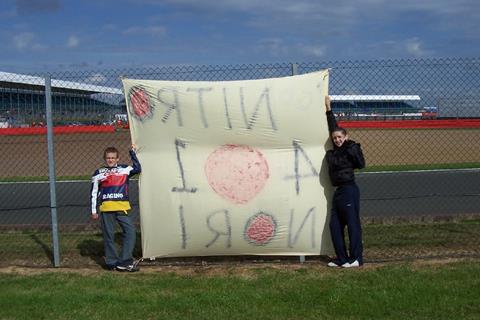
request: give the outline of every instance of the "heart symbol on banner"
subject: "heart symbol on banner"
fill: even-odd
[[[143,88],[135,87],[131,89],[129,94],[131,105],[132,110],[135,117],[140,120],[143,120],[152,116],[152,109],[149,98],[147,93]]]
[[[250,218],[246,224],[244,235],[245,239],[250,243],[259,246],[265,245],[269,243],[275,235],[277,230],[276,222],[273,216],[264,212],[260,212]]]
[[[208,181],[213,190],[224,199],[237,204],[245,204],[255,197],[263,188],[269,177],[269,168],[266,160],[261,152],[245,145],[223,145],[210,154],[205,164],[205,172]]]

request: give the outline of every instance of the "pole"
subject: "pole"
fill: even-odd
[[[298,64],[296,63],[292,63],[291,66],[292,76],[297,75],[298,75]]]
[[[50,194],[50,204],[51,212],[52,230],[53,252],[53,259],[54,267],[60,267],[60,262],[58,228],[57,212],[56,193],[55,159],[54,158],[53,131],[52,110],[51,87],[51,79],[50,75],[45,75],[45,95],[46,111],[47,133],[48,159],[49,176]]]

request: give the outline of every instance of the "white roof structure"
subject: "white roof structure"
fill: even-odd
[[[109,87],[101,86],[85,83],[76,82],[53,79],[51,79],[51,84],[52,88],[57,88],[77,90],[98,93],[123,94],[122,90],[118,88]],[[37,76],[33,76],[13,73],[3,72],[0,71],[0,82],[16,83],[21,84],[28,85],[41,86],[45,86],[45,78]]]
[[[330,97],[332,101],[363,101],[367,102],[378,101],[420,101],[420,96],[416,95],[331,95]]]
[[[51,79],[51,87],[56,88],[67,89],[83,91],[95,93],[105,93],[122,95],[123,91],[119,88],[100,86],[92,84],[54,79]],[[370,102],[375,101],[421,101],[420,96],[416,95],[331,95],[331,101],[366,101]],[[39,76],[35,76],[12,73],[4,72],[0,72],[0,82],[15,83],[26,85],[41,86],[45,86],[45,78]]]

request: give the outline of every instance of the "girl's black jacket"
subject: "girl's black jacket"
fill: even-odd
[[[354,174],[354,169],[361,169],[365,167],[365,162],[362,150],[360,144],[352,140],[346,140],[341,147],[337,147],[333,142],[333,150],[328,150],[326,154],[326,160],[328,165],[331,182],[333,186],[339,186],[353,183],[355,181]],[[326,113],[330,135],[337,127],[335,117],[332,111],[327,111]]]

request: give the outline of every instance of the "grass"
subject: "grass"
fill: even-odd
[[[414,224],[407,223],[387,225],[375,224],[370,224],[364,225],[364,244],[365,256],[371,260],[393,260],[405,258],[410,258],[443,256],[480,255],[480,219],[469,219],[457,222],[418,223]]]
[[[476,219],[467,219],[455,222],[404,223],[386,224],[376,224],[368,223],[363,225],[363,241],[366,261],[384,261],[437,256],[441,257],[454,256],[480,256],[480,219]],[[33,229],[21,231],[4,231],[0,233],[0,259],[3,265],[10,263],[21,265],[50,266],[52,254],[52,242],[49,230],[37,230]],[[103,252],[102,236],[99,230],[85,231],[69,231],[65,230],[60,232],[60,253],[62,266],[81,265],[97,265],[101,263]],[[140,238],[139,233],[134,256],[141,257]]]
[[[467,244],[471,241],[477,241],[480,234],[480,219],[470,219],[457,222],[445,222],[412,224],[408,223],[387,225],[377,224],[370,224],[364,225],[364,241],[368,243],[368,247],[380,248],[407,247],[445,247],[456,244]]]
[[[461,261],[444,264],[406,264],[366,267],[354,270],[332,270],[322,266],[309,264],[296,268],[273,268],[268,266],[216,268],[198,267],[188,273],[152,271],[146,271],[134,274],[123,274],[104,271],[87,274],[67,272],[51,272],[36,274],[0,273],[0,319],[7,319],[407,319],[477,319],[480,312],[479,298],[480,277],[475,276],[480,272],[478,261]]]

